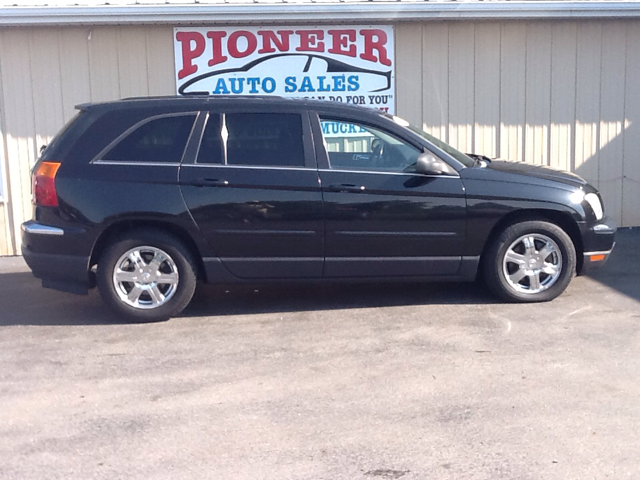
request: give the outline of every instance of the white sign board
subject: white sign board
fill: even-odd
[[[177,93],[181,95],[197,94],[218,95],[277,95],[285,97],[305,97],[361,105],[395,113],[394,88],[394,39],[392,26],[335,26],[331,27],[262,27],[196,28],[180,27],[174,29],[174,46]]]

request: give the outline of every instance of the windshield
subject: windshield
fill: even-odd
[[[442,141],[422,130],[412,125],[402,118],[392,115],[386,114],[387,117],[392,119],[397,124],[407,128],[425,139],[454,158],[467,167],[471,167],[475,165],[475,161],[465,154],[459,151]]]

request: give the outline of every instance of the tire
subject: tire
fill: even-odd
[[[196,285],[196,267],[192,256],[184,244],[175,237],[161,230],[149,229],[139,229],[120,237],[106,248],[99,260],[97,271],[97,285],[102,299],[108,306],[122,317],[139,322],[163,321],[179,314],[188,304],[193,296]]]
[[[488,247],[483,262],[484,280],[491,291],[503,300],[511,302],[540,302],[549,301],[560,295],[568,286],[576,271],[576,252],[572,241],[568,234],[557,225],[546,221],[525,221],[508,226]]]

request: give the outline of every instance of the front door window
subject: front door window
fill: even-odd
[[[327,118],[321,118],[321,127],[331,169],[348,170],[368,170],[385,172],[405,172],[410,173],[415,171],[416,160],[421,151],[415,147],[382,130],[364,124]]]

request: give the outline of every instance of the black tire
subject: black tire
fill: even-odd
[[[179,314],[190,302],[196,286],[196,265],[188,249],[179,239],[164,231],[153,229],[140,229],[126,233],[107,247],[99,259],[97,270],[97,285],[101,296],[105,303],[122,317],[139,322],[163,321]],[[115,274],[117,267],[124,267],[119,270],[120,275],[136,275],[136,281],[116,281]],[[134,266],[129,256],[125,257],[128,252],[137,252],[142,261]]]
[[[576,253],[574,244],[568,234],[556,224],[544,221],[524,221],[511,225],[503,230],[487,249],[483,261],[484,280],[491,291],[501,299],[510,302],[540,302],[549,301],[560,295],[568,286],[576,271]],[[543,250],[545,239],[550,239],[548,250]],[[534,246],[529,252],[526,247],[532,243],[532,238]],[[504,259],[509,251],[509,260]],[[545,255],[547,251],[556,252]],[[521,275],[525,276],[518,280]]]

